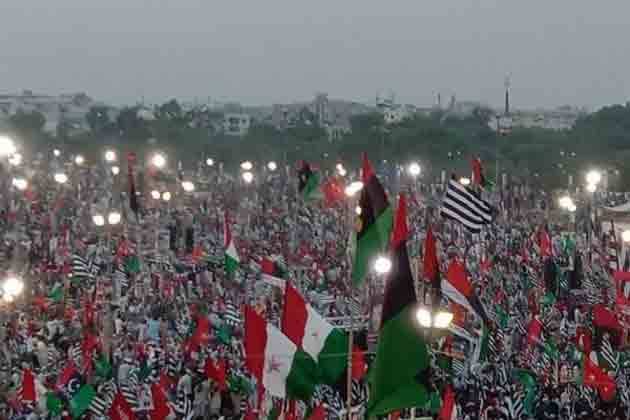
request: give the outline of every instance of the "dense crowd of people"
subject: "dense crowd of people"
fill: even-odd
[[[348,239],[354,230],[354,209],[343,197],[304,203],[296,193],[297,181],[292,170],[260,170],[251,184],[211,166],[174,174],[174,180],[154,169],[138,170],[130,193],[129,178],[112,172],[108,164],[62,165],[63,155],[23,170],[30,183],[24,190],[6,181],[3,187],[2,242],[4,277],[24,280],[24,290],[14,297],[5,289],[0,311],[0,419],[104,418],[270,418],[281,413],[287,418],[310,418],[313,408],[323,406],[327,418],[343,418],[348,398],[346,384],[318,385],[311,401],[284,402],[263,394],[245,365],[243,305],[249,305],[276,326],[282,317],[282,285],[273,279],[291,282],[320,314],[342,329],[353,319],[355,346],[367,368],[352,375],[350,402],[358,419],[369,396],[369,366],[377,338],[382,279],[372,274],[364,293],[349,293],[350,264]],[[438,217],[442,186],[402,179],[398,172],[382,172],[380,178],[389,191],[392,206],[397,192],[405,192],[409,199],[409,251],[420,291],[424,283],[422,261],[428,228],[435,234],[441,276],[447,278],[452,262],[462,263],[486,314],[481,318],[443,294],[440,303],[456,315],[448,332],[431,341],[430,397],[426,406],[400,410],[399,417],[441,416],[447,391],[454,390],[457,419],[556,419],[627,418],[630,412],[625,305],[628,300],[623,258],[613,253],[620,241],[589,217],[572,225],[547,221],[551,202],[522,184],[482,193],[496,205],[495,219],[478,234],[468,233],[461,225]],[[238,270],[229,273],[224,263],[226,229],[231,231],[239,257]],[[180,190],[183,177],[195,182],[195,192]],[[57,183],[51,175],[64,169],[69,181]],[[95,224],[94,215],[104,215],[104,223]]]

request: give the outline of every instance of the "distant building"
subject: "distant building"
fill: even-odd
[[[26,90],[19,94],[4,94],[0,95],[0,120],[7,120],[13,115],[19,111],[28,112],[38,112],[44,115],[46,122],[43,131],[53,134],[57,133],[57,128],[61,122],[64,122],[76,133],[89,130],[85,117],[92,106],[99,105],[84,93],[55,95],[46,95],[36,94],[29,90]]]
[[[582,116],[586,114],[586,110],[572,107],[565,106],[551,110],[537,109],[539,110],[511,110],[509,120],[512,128],[537,128],[553,130],[568,130],[572,128],[577,120]],[[497,130],[497,118],[490,119],[489,125],[493,130]],[[500,119],[499,124],[503,126],[505,125]]]
[[[223,121],[223,130],[226,135],[235,136],[243,136],[247,134],[251,125],[251,118],[249,114],[241,113],[225,113]]]

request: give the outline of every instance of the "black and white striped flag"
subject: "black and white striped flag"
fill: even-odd
[[[483,226],[492,222],[492,207],[476,193],[452,179],[448,184],[448,188],[442,202],[440,212],[442,216],[456,221],[460,223],[469,231],[475,233],[479,233]]]

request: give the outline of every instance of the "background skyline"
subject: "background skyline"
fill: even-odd
[[[535,0],[529,2],[480,0],[473,5],[453,0],[430,0],[420,3],[402,0],[388,4],[371,0],[339,2],[324,0],[309,4],[283,0],[245,3],[192,0],[108,0],[105,4],[73,0],[46,2],[40,0],[4,0],[0,5],[0,60],[0,92],[17,92],[25,88],[48,94],[83,91],[98,99],[117,104],[133,103],[143,97],[149,102],[162,102],[171,98],[229,100],[255,105],[308,100],[319,90],[333,97],[373,103],[377,92],[394,91],[397,102],[429,107],[439,91],[445,104],[452,93],[460,100],[475,100],[497,107],[503,104],[504,76],[511,74],[513,107],[518,108],[553,107],[567,104],[595,109],[611,103],[625,103],[630,95],[630,59],[626,45],[630,4],[614,0],[601,7],[587,0],[547,2]]]

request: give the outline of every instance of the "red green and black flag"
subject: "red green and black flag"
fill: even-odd
[[[306,161],[302,161],[301,166],[298,170],[298,188],[300,196],[306,201],[309,201],[322,198],[322,195],[320,187],[320,178],[318,173],[312,170],[311,166]]]
[[[387,277],[376,358],[369,374],[370,396],[367,409],[370,417],[383,415],[405,408],[424,406],[428,399],[427,383],[430,373],[429,357],[425,341],[415,319],[417,304],[414,283],[410,267],[406,244],[408,233],[406,218],[406,200],[401,195],[391,244],[392,250],[392,268]]]
[[[358,217],[356,237],[354,248],[352,275],[353,284],[360,284],[365,277],[374,258],[387,247],[392,227],[393,217],[386,193],[375,174],[365,154],[363,158],[362,177],[363,187],[361,191],[359,201],[360,213]]]

